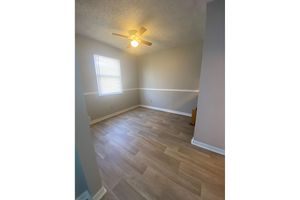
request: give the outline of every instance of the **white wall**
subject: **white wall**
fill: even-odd
[[[94,54],[114,58],[120,60],[120,63],[123,89],[134,88],[138,88],[138,71],[136,61],[136,57],[120,50],[100,42],[80,35],[76,35],[76,60],[80,67],[80,71],[82,79],[82,83],[84,93],[91,92],[96,92],[95,94],[85,95],[85,99],[87,107],[88,114],[92,120],[96,119],[127,108],[139,104],[139,95],[138,90],[123,91],[122,94],[102,96],[98,96],[97,82],[93,57]]]
[[[192,44],[169,49],[168,49],[138,57],[139,75],[139,87],[143,88],[166,89],[191,90],[198,90],[199,84],[201,61],[201,54],[202,44]],[[162,91],[140,90],[140,100],[141,104],[151,106],[183,112],[191,113],[192,109],[196,107],[198,92],[166,91]]]
[[[93,54],[98,54],[104,56],[120,59],[123,89],[140,88],[171,89],[188,90],[198,90],[199,86],[199,79],[201,63],[202,50],[202,44],[193,44],[172,48],[141,56],[137,56],[131,55],[125,52],[92,39],[80,35],[76,35],[76,60],[80,67],[80,71],[82,78],[84,93],[95,92],[95,94],[85,95],[85,99],[87,107],[88,114],[92,120],[96,119],[127,108],[140,104],[178,111],[180,112],[191,113],[192,109],[196,107],[198,92],[168,91],[159,91],[133,90],[125,91],[121,94],[116,95],[100,96],[97,95],[97,82],[95,73],[95,69],[93,61]]]
[[[216,0],[207,4],[207,17],[206,30],[204,42],[200,81],[200,90],[197,107],[198,107],[197,114],[197,118],[195,127],[194,138],[196,141],[204,143],[224,150],[225,146],[225,43],[224,39],[225,35],[225,11],[224,0]]]
[[[91,134],[89,128],[89,123],[83,94],[81,85],[80,72],[78,64],[76,62],[75,71],[76,76],[75,79],[75,120],[75,141],[76,149],[80,158],[81,165],[83,170],[86,181],[91,195],[95,195],[98,190],[102,187],[102,180],[100,175],[98,169],[96,161],[96,155],[94,149],[93,143],[91,138]],[[67,132],[63,134],[68,134]],[[55,144],[54,147],[55,149]]]
[[[88,188],[84,173],[78,152],[75,148],[75,196],[76,198],[80,196],[83,192],[88,191],[89,191],[89,188]]]

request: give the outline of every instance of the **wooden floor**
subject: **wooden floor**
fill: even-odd
[[[190,118],[183,116],[142,108],[139,108],[101,122],[91,127],[93,134],[95,150],[97,155],[97,161],[100,172],[104,180],[104,184],[108,191],[103,200],[137,200],[141,199],[182,200],[195,200],[199,199],[204,200],[217,200],[225,198],[224,173],[224,156],[213,153],[194,146],[190,144],[193,134],[193,126],[190,125]]]

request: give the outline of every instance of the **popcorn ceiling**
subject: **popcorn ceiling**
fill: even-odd
[[[206,4],[204,0],[75,0],[76,4],[75,15],[76,19],[75,23],[76,29],[76,33],[82,35],[92,38],[133,54],[140,55],[163,49],[184,45],[195,44],[202,42],[203,29],[205,18],[205,10]],[[127,49],[128,40],[118,37],[112,36],[112,32],[127,34],[128,29],[137,29],[142,26],[148,29],[143,36],[144,39],[151,41],[154,44],[150,47],[142,45],[136,48]]]

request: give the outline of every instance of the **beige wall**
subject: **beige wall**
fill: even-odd
[[[82,169],[90,192],[92,196],[95,195],[98,190],[102,187],[102,183],[101,176],[99,173],[96,161],[96,155],[94,151],[93,144],[90,133],[89,128],[89,123],[83,94],[82,87],[79,70],[79,67],[76,62],[75,71],[76,76],[75,81],[75,111],[76,109],[75,118],[75,139],[76,149],[80,158]],[[78,176],[78,174],[75,175]],[[54,147],[55,149],[55,144]]]
[[[147,54],[138,58],[139,72],[139,86],[143,88],[161,88],[184,89],[191,89],[193,90],[198,89],[199,85],[200,72],[201,58],[201,45],[200,44],[196,45],[191,45],[168,49],[150,54]]]
[[[187,115],[189,114],[190,115],[193,108],[195,108],[197,104],[197,99],[198,93],[194,92],[186,92],[154,91],[149,91],[145,90],[145,91],[141,90],[140,93],[140,101],[142,105],[150,106],[155,107],[161,108],[183,113]]]
[[[126,91],[121,94],[103,96],[99,97],[97,94],[93,95],[86,95],[85,97],[89,115],[93,121],[93,119],[95,119],[117,112],[136,105],[139,105],[139,95],[137,90],[133,90],[135,91]]]
[[[142,56],[138,56],[131,55],[120,50],[86,37],[80,35],[76,35],[76,60],[80,67],[80,71],[83,82],[83,89],[85,93],[90,92],[97,92],[97,83],[93,59],[94,54],[115,58],[120,60],[123,89],[140,88],[171,89],[198,90],[200,73],[201,57],[201,52],[202,44],[197,44],[187,45],[169,49]],[[91,120],[103,117],[112,113],[140,104],[187,113],[191,113],[191,110],[196,107],[198,92],[160,91],[132,90],[125,91],[121,94],[104,96],[100,96],[96,93],[85,96],[88,114]]]
[[[167,89],[196,90],[198,90],[199,84],[201,61],[201,52],[202,44],[191,44],[193,45],[182,46],[165,50],[138,57],[139,75],[139,87],[144,88]],[[166,91],[158,91],[140,90],[140,98],[141,104],[151,106],[183,112],[190,113],[193,108],[196,107],[198,93],[192,92]]]
[[[198,99],[198,105],[197,118],[194,135],[195,140],[224,150],[225,146],[225,39],[224,41],[225,31],[224,0],[216,0],[207,4],[207,20],[206,31],[204,40],[203,55],[203,59],[201,68],[200,85],[200,91]]]
[[[113,58],[120,60],[121,69],[122,83],[123,89],[134,88],[138,88],[138,71],[136,61],[136,57],[120,50],[86,37],[80,35],[76,35],[76,60],[80,67],[80,71],[82,79],[84,92],[97,92],[97,83],[93,58],[94,53],[95,54]],[[100,96],[97,94],[85,95],[85,98],[87,106],[88,114],[92,120],[95,119],[100,118],[104,116],[127,108],[139,104],[139,95],[137,89],[132,91],[125,91],[121,94],[110,96]]]

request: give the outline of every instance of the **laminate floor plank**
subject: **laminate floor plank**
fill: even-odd
[[[194,127],[190,125],[191,118],[189,117],[143,108],[138,108],[100,122],[91,127],[92,136],[97,157],[97,162],[104,184],[108,191],[103,200],[144,200],[182,200],[220,200],[225,198],[225,176],[224,174],[225,162],[224,156],[196,147],[190,144],[194,131]]]
[[[119,200],[112,192],[108,190],[106,194],[105,194],[101,200]]]
[[[171,200],[176,199],[195,200],[200,199],[200,196],[194,194],[189,191],[185,188],[180,186],[168,178],[163,175],[150,167],[149,166],[143,175],[143,176],[147,181],[147,182],[150,188],[151,187],[160,198],[161,199],[165,199],[165,200],[169,199]]]
[[[112,190],[115,195],[116,195],[118,199],[127,200],[144,200],[146,199],[142,196],[133,188],[123,179],[121,179],[119,183],[115,186],[113,190]]]
[[[143,161],[147,166],[152,168],[164,175],[166,177],[174,182],[179,185],[196,194],[199,195],[201,194],[201,187],[199,187],[199,184],[196,185],[185,179],[179,176],[179,174],[178,169],[170,168],[169,167],[157,162],[153,162],[147,155],[143,155],[143,154],[139,152],[136,156],[138,157],[138,159]]]
[[[176,159],[181,161],[182,163],[186,163],[192,167],[201,169],[202,168],[207,170],[215,174],[219,174],[217,175],[222,176],[224,175],[224,167],[222,167],[212,162],[210,162],[210,158],[205,158],[199,157],[203,159],[202,160],[198,159],[194,159],[191,157],[185,154],[183,154],[177,151],[172,151],[174,150],[170,149],[167,148],[164,153]]]

